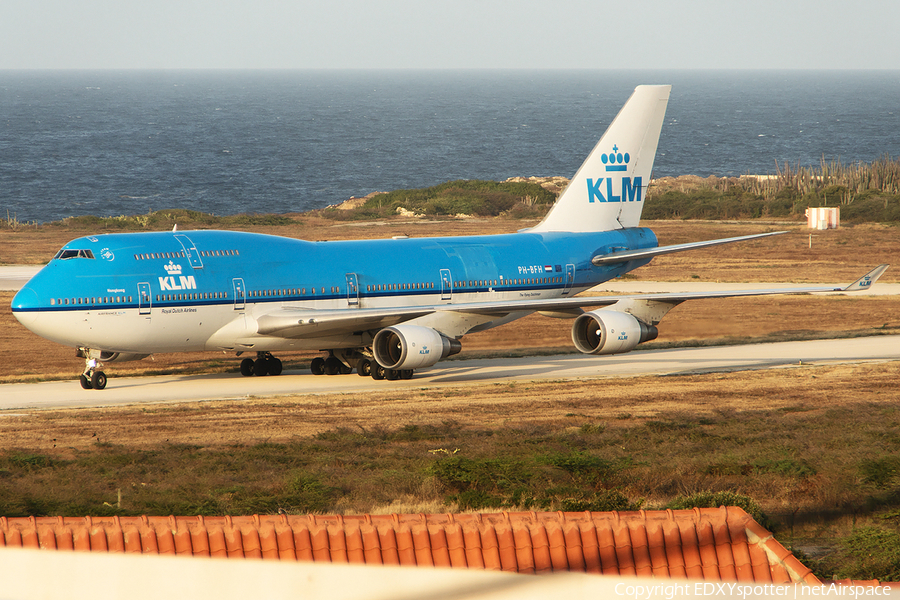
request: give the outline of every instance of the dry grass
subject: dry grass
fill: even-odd
[[[726,491],[746,495],[758,503],[783,543],[812,548],[829,546],[861,524],[895,519],[900,503],[900,389],[896,385],[900,362],[820,367],[808,366],[739,373],[592,381],[470,385],[451,390],[425,388],[358,395],[326,395],[117,408],[39,411],[0,419],[0,501],[6,514],[35,513],[94,514],[258,512],[302,512],[445,511],[478,506],[557,509],[622,496],[629,506],[664,507],[681,497],[704,491]],[[112,506],[121,490],[122,508]]]

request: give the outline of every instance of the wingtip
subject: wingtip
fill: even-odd
[[[882,275],[889,267],[889,264],[882,264],[873,269],[851,284],[842,290],[848,292],[864,290],[869,289]]]

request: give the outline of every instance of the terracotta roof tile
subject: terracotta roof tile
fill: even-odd
[[[535,573],[545,573],[553,571],[553,560],[550,549],[549,535],[546,527],[535,519],[535,525],[529,530],[530,540],[533,550]]]
[[[684,555],[681,544],[681,533],[676,523],[672,517],[671,511],[666,511],[669,518],[662,522],[661,527],[665,552],[665,556],[666,564],[669,576],[675,578],[683,578],[687,577]]]
[[[599,573],[618,572],[618,563],[616,555],[614,538],[608,524],[604,523],[600,532],[592,521],[585,521],[580,524],[581,536],[581,548],[586,571],[590,573]]]
[[[812,573],[740,508],[594,513],[520,513],[433,515],[289,516],[214,517],[0,518],[0,546],[69,550],[351,563],[461,567],[534,573],[568,570],[608,574],[783,583],[798,582],[819,583]]]

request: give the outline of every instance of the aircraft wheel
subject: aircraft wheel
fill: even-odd
[[[267,363],[268,373],[271,375],[276,376],[280,375],[283,371],[283,364],[281,360],[275,357],[271,357],[267,359]]]
[[[92,389],[92,385],[91,382],[85,374],[81,374],[79,378],[80,384],[83,389]]]
[[[254,361],[253,366],[253,371],[254,375],[259,376],[264,376],[268,374],[268,368],[267,359],[261,358]]]
[[[340,374],[343,367],[343,365],[340,360],[333,356],[331,356],[325,359],[324,371],[326,375],[336,375]]]
[[[385,379],[393,381],[398,379],[400,376],[400,371],[395,369],[385,369]]]
[[[404,380],[407,380],[412,379],[414,371],[411,369],[404,369],[400,371],[400,378]]]
[[[325,359],[321,357],[316,357],[311,361],[310,368],[313,375],[320,375],[324,374],[325,370]]]
[[[353,369],[349,366],[342,363],[341,362],[340,374],[351,374]]]
[[[371,377],[375,380],[384,380],[386,373],[386,369],[382,366],[376,362],[371,363]]]
[[[252,376],[253,374],[254,361],[250,358],[246,358],[241,361],[240,366],[240,371],[243,376]]]
[[[357,372],[359,376],[371,376],[372,372],[372,364],[370,360],[366,358],[362,358],[357,361]]]
[[[101,371],[94,371],[91,376],[91,387],[97,390],[101,390],[105,388],[107,383],[107,376]]]

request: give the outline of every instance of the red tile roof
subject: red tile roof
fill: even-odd
[[[653,577],[773,583],[821,583],[809,570],[739,507],[707,509],[626,512],[453,514],[419,515],[188,517],[86,517],[0,518],[0,546],[115,552],[377,564],[463,567],[533,573],[568,571]]]

